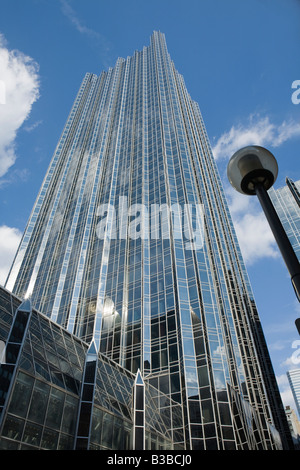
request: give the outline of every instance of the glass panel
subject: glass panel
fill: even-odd
[[[23,438],[22,440],[27,444],[33,445],[34,446],[39,446],[40,444],[42,432],[42,427],[34,424],[32,423],[27,422],[26,426],[25,427]]]
[[[105,413],[103,420],[102,433],[102,440],[101,444],[109,449],[111,449],[112,445],[112,436],[113,432],[114,419],[113,415],[108,415],[110,414]]]
[[[73,397],[67,396],[66,395],[62,425],[62,431],[71,434],[75,434],[76,424],[77,414],[78,400]]]
[[[14,367],[15,366],[11,365],[2,364],[0,368],[0,406],[4,406],[4,405],[11,381],[12,375],[13,375]]]
[[[33,391],[31,404],[28,416],[28,420],[29,419],[38,423],[43,424],[47,407],[50,388],[48,385],[39,381],[36,381]]]
[[[13,393],[12,398],[9,409],[9,412],[17,415],[22,417],[26,416],[29,405],[34,379],[26,374],[19,373],[15,386]]]
[[[81,406],[79,421],[78,434],[78,436],[88,436],[89,434],[89,430],[91,414],[92,405],[89,403],[82,403]]]
[[[7,416],[3,429],[3,436],[5,436],[9,438],[18,441],[22,440],[21,439],[22,433],[24,425],[24,421],[11,416]]]
[[[0,437],[0,449],[3,450],[16,450],[19,448],[19,444],[16,442],[3,438],[1,439]]]
[[[125,449],[124,448],[124,441],[123,424],[115,419],[115,423],[113,432],[112,449],[121,450]]]
[[[20,345],[15,344],[11,344],[9,343],[6,348],[6,362],[9,364],[16,364],[16,363],[20,348]]]
[[[54,429],[59,429],[61,421],[64,403],[64,393],[58,390],[54,389],[52,389],[48,407],[46,421],[46,425],[53,428]]]
[[[59,436],[58,432],[53,431],[49,429],[45,429],[43,435],[42,442],[41,444],[42,448],[49,450],[56,450],[57,448],[58,436]]]
[[[101,441],[101,434],[102,426],[103,412],[99,409],[95,407],[94,406],[91,433],[91,442],[98,443],[102,442]]]
[[[20,311],[17,314],[14,325],[11,332],[10,341],[19,343],[22,342],[24,332],[28,318],[28,313],[27,313]]]
[[[61,434],[60,437],[59,441],[58,450],[73,450],[74,446],[74,437]]]

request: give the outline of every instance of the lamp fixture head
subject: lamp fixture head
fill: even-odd
[[[237,151],[231,158],[228,164],[227,173],[228,178],[232,186],[240,193],[250,195],[255,195],[255,186],[261,183],[267,191],[275,182],[278,174],[278,167],[277,162],[273,154],[263,147],[257,146],[247,146]]]

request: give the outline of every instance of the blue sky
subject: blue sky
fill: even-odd
[[[114,65],[118,57],[126,57],[148,45],[153,29],[165,33],[169,51],[177,69],[184,77],[190,96],[199,103],[232,211],[275,371],[285,404],[293,404],[285,371],[299,366],[300,339],[293,322],[300,316],[299,304],[295,298],[286,269],[268,227],[255,198],[242,196],[230,189],[226,176],[227,161],[233,152],[244,145],[253,144],[263,145],[273,152],[279,163],[279,175],[274,188],[284,186],[286,175],[296,181],[300,179],[299,147],[300,143],[300,104],[292,101],[293,82],[300,79],[300,0],[50,0],[1,0],[0,35],[0,284],[4,280],[69,111],[84,74],[88,72],[99,74],[102,70]]]

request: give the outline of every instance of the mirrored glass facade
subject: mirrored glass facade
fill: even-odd
[[[269,194],[278,215],[288,237],[300,262],[300,181],[294,181],[289,178],[286,178],[286,186],[276,189],[272,188],[269,190]]]
[[[287,375],[292,392],[293,396],[299,416],[300,416],[300,369],[294,369],[287,371]]]
[[[114,67],[98,76],[88,73],[84,78],[64,128],[30,217],[5,287],[20,298],[30,298],[34,308],[85,344],[93,345],[88,361],[84,361],[83,388],[97,396],[99,353],[136,377],[140,376],[155,403],[163,393],[166,401],[160,411],[169,427],[173,444],[188,449],[270,449],[289,446],[289,430],[247,275],[199,107],[189,96],[182,76],[177,72],[168,52],[163,33],[154,32],[149,46],[125,59],[119,59]],[[97,405],[95,401],[80,399],[80,408],[87,420],[77,437],[77,448],[98,447],[92,437],[100,432],[94,421]],[[140,446],[151,446],[152,438],[142,432],[132,435],[127,427],[126,435]],[[133,418],[156,426],[156,417],[148,412],[145,399],[145,411],[136,410]],[[115,403],[123,403],[119,410],[126,422],[126,404],[119,398]],[[93,383],[85,380],[86,370],[93,370]],[[99,412],[99,422],[106,417]]]
[[[136,376],[95,350],[95,354],[91,356],[91,346],[77,338],[32,308],[29,302],[22,302],[7,291],[0,287],[0,343],[5,345],[0,367],[0,450],[71,450],[75,449],[108,450],[131,450],[135,448],[133,441],[137,428],[142,429],[143,437],[140,447],[146,450],[174,450],[172,425],[166,409],[174,408],[174,422],[181,423],[181,407],[148,383],[143,381],[143,401],[138,411],[143,413],[144,419],[141,423],[135,419],[136,408],[134,402],[136,383]]]

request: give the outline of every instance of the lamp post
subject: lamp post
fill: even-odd
[[[291,277],[292,284],[294,288],[298,301],[300,302],[300,264],[273,205],[267,191],[275,182],[278,174],[278,167],[277,162],[273,154],[263,147],[257,146],[249,146],[241,149],[232,156],[228,164],[227,171],[228,178],[231,184],[238,192],[248,195],[256,195],[259,200],[274,236]],[[297,319],[295,323],[298,331],[300,335],[300,319]]]

